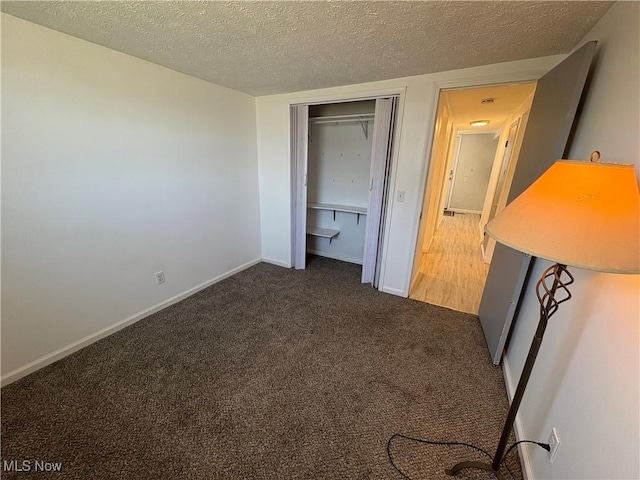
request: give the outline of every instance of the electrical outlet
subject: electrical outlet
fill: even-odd
[[[548,443],[550,447],[549,456],[549,463],[553,463],[555,459],[561,442],[559,436],[557,429],[553,427],[549,436]]]
[[[160,271],[155,274],[156,279],[156,283],[159,285],[165,282],[165,276],[163,271]]]

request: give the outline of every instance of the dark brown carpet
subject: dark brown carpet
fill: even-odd
[[[491,365],[477,317],[381,293],[359,283],[360,267],[322,258],[313,258],[305,272],[260,264],[240,273],[2,389],[2,460],[39,460],[63,463],[61,474],[3,472],[2,478],[129,479],[401,479],[388,463],[386,442],[395,431],[430,439],[471,442],[493,453],[508,407],[501,369]],[[482,459],[482,454],[466,448],[417,445],[400,438],[391,445],[397,464],[413,479],[445,479],[443,469],[462,459]],[[458,479],[492,479],[492,474],[466,471]],[[509,464],[517,479],[522,478],[516,453]]]

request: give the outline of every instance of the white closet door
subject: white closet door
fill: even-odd
[[[307,206],[307,174],[308,152],[308,126],[309,110],[308,105],[292,105],[290,115],[292,168],[291,173],[292,196],[291,200],[292,208],[292,255],[294,269],[306,269],[306,228]]]
[[[386,199],[384,194],[387,186],[391,153],[391,138],[393,131],[392,125],[397,98],[389,98],[377,99],[375,109],[372,152],[371,157],[370,183],[365,236],[365,245],[361,283],[369,283],[376,286],[378,276],[375,271],[379,269],[379,252],[381,233],[383,226],[383,215]]]

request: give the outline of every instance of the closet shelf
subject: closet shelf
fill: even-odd
[[[331,204],[308,202],[307,207],[311,209],[333,211],[333,218],[335,222],[336,216],[336,212],[354,213],[357,214],[357,224],[359,224],[360,215],[366,215],[368,210],[364,207],[353,206],[337,204]]]
[[[330,229],[317,227],[313,226],[307,226],[306,231],[308,235],[316,236],[325,238],[329,238],[330,244],[332,240],[336,236],[341,232],[338,230]]]
[[[320,203],[308,202],[307,207],[311,209],[326,210],[345,212],[350,213],[354,213],[366,215],[367,209],[364,207],[353,206],[337,204],[332,204]]]

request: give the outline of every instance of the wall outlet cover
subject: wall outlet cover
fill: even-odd
[[[555,459],[561,442],[557,429],[553,427],[549,436],[548,443],[550,447],[549,456],[549,463],[553,463]]]

